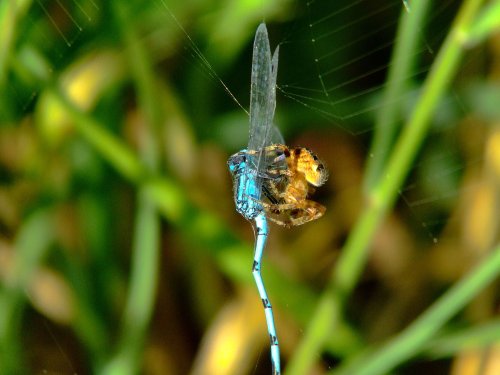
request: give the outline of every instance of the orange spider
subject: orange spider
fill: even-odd
[[[264,178],[263,192],[269,202],[262,202],[268,218],[278,224],[287,227],[296,226],[317,219],[323,215],[326,209],[323,205],[308,199],[315,189],[325,183],[328,177],[328,173],[324,165],[312,151],[306,148],[298,147],[289,149],[287,145],[275,144],[265,148],[265,156],[274,155],[274,159],[269,164],[267,171],[268,178]],[[286,166],[283,165],[286,159]]]

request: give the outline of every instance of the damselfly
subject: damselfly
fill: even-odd
[[[273,120],[276,102],[276,83],[279,47],[271,57],[271,53],[266,26],[262,22],[257,29],[254,43],[251,78],[250,131],[248,147],[231,156],[228,161],[229,169],[233,177],[236,210],[248,220],[253,221],[256,235],[254,260],[252,270],[257,287],[264,306],[271,345],[271,358],[274,374],[280,374],[280,355],[272,308],[261,275],[261,262],[268,234],[267,218],[285,226],[299,225],[322,216],[325,210],[323,206],[307,198],[313,186],[320,186],[326,181],[327,173],[323,165],[311,151],[301,148],[290,149],[286,146],[278,130],[273,124]]]

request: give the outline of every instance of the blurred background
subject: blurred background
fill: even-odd
[[[227,158],[247,143],[252,40],[259,22],[266,21],[272,48],[280,45],[276,122],[289,146],[310,147],[327,164],[331,178],[313,197],[328,208],[322,219],[290,230],[272,225],[263,264],[264,279],[273,305],[284,365],[292,361],[353,228],[370,205],[370,194],[379,179],[392,178],[383,172],[394,145],[422,92],[422,86],[463,1],[443,1],[418,11],[408,1],[236,1],[3,0],[0,9],[0,374],[270,374],[269,345],[263,309],[252,278],[253,236],[251,225],[235,212]],[[499,120],[500,36],[493,33],[463,47],[463,57],[452,82],[433,110],[426,137],[398,190],[395,202],[370,239],[366,261],[361,261],[363,271],[342,310],[342,328],[328,333],[327,343],[312,352],[307,374],[326,374],[371,345],[386,341],[406,327],[492,250],[499,240],[500,186],[500,133]],[[468,340],[433,342],[419,351],[418,358],[400,363],[398,374],[499,374],[500,349],[494,345],[500,330],[494,318],[499,306],[497,283],[477,292],[471,302],[445,327],[452,334],[468,328],[479,329]]]

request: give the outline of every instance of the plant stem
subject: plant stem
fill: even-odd
[[[31,4],[31,0],[4,0],[0,2],[0,96],[3,100],[0,100],[0,121],[8,118],[11,111],[12,103],[10,100],[10,96],[8,81],[8,71],[12,54],[16,41],[17,27],[23,17]]]
[[[415,65],[419,49],[419,42],[425,18],[429,4],[428,0],[412,2],[411,14],[403,7],[396,36],[396,42],[389,67],[388,76],[379,108],[375,121],[374,132],[365,174],[364,187],[365,192],[370,191],[380,177],[384,167],[401,120],[402,97],[407,93],[408,83]]]
[[[401,186],[422,143],[429,128],[432,114],[458,68],[463,52],[463,44],[464,36],[483,0],[469,0],[464,2],[424,84],[422,94],[389,159],[385,172],[368,195],[367,207],[355,226],[345,245],[340,258],[330,277],[330,281],[307,328],[305,336],[291,360],[287,369],[287,375],[299,375],[308,373],[317,355],[321,353],[328,336],[333,334],[340,323],[344,302],[357,283],[368,256],[368,246],[377,228],[389,208],[394,204]]]
[[[39,209],[27,218],[17,233],[14,243],[14,261],[9,280],[4,284],[0,290],[0,374],[15,374],[26,370],[22,350],[21,330],[22,320],[22,314],[24,310],[26,295],[34,274],[45,258],[51,246],[55,240],[54,225],[52,218],[53,212],[49,209],[43,210]]]
[[[138,209],[135,220],[134,241],[132,251],[131,273],[129,291],[121,325],[121,329],[117,352],[110,358],[100,372],[102,374],[111,375],[134,374],[139,372],[142,361],[141,354],[149,324],[153,311],[157,287],[159,254],[159,238],[160,226],[156,208],[144,191],[139,190],[138,197]]]
[[[500,319],[496,318],[489,321],[450,332],[443,332],[424,343],[421,349],[422,355],[433,359],[450,357],[455,355],[462,351],[483,348],[497,343],[500,336]]]
[[[444,324],[459,311],[482,290],[492,282],[500,273],[500,246],[497,246],[475,269],[457,283],[428,309],[414,322],[402,332],[379,349],[371,353],[367,358],[355,359],[356,366],[346,366],[338,371],[332,371],[331,374],[342,374],[373,375],[386,374],[398,365],[416,355]]]
[[[132,254],[130,285],[123,317],[117,353],[113,355],[105,367],[103,373],[108,375],[119,374],[134,374],[139,372],[142,361],[141,355],[143,348],[148,327],[153,313],[159,268],[160,228],[158,209],[145,189],[139,188],[137,196],[138,200]],[[125,3],[114,1],[113,6],[118,26],[122,35],[136,86],[140,107],[145,117],[147,126],[140,147],[141,158],[144,164],[148,166],[152,172],[159,173],[160,158],[159,154],[158,135],[162,117],[161,109],[158,101],[157,88],[154,82],[154,75],[151,61],[135,33],[133,20]]]

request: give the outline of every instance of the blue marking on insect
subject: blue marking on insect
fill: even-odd
[[[236,210],[248,220],[253,220],[257,215],[263,211],[263,208],[259,201],[261,198],[261,186],[260,177],[258,177],[258,171],[249,166],[255,164],[255,155],[248,154],[246,149],[244,149],[229,158],[229,169],[235,181],[234,182],[236,187],[235,192],[235,200]]]
[[[271,58],[270,48],[266,26],[263,22],[257,29],[254,43],[251,79],[250,122],[250,133],[248,147],[231,156],[228,161],[228,166],[233,179],[236,210],[245,218],[254,222],[256,236],[254,260],[252,268],[252,272],[261,298],[264,304],[268,331],[271,342],[271,360],[274,375],[280,374],[280,357],[278,340],[275,328],[272,307],[269,301],[261,275],[261,262],[268,235],[268,227],[265,210],[261,202],[263,180],[272,177],[265,174],[270,163],[276,163],[276,158],[266,156],[265,148],[274,143],[283,143],[278,130],[272,125],[276,101],[275,96],[278,59],[278,47]],[[281,163],[287,163],[283,159]]]

